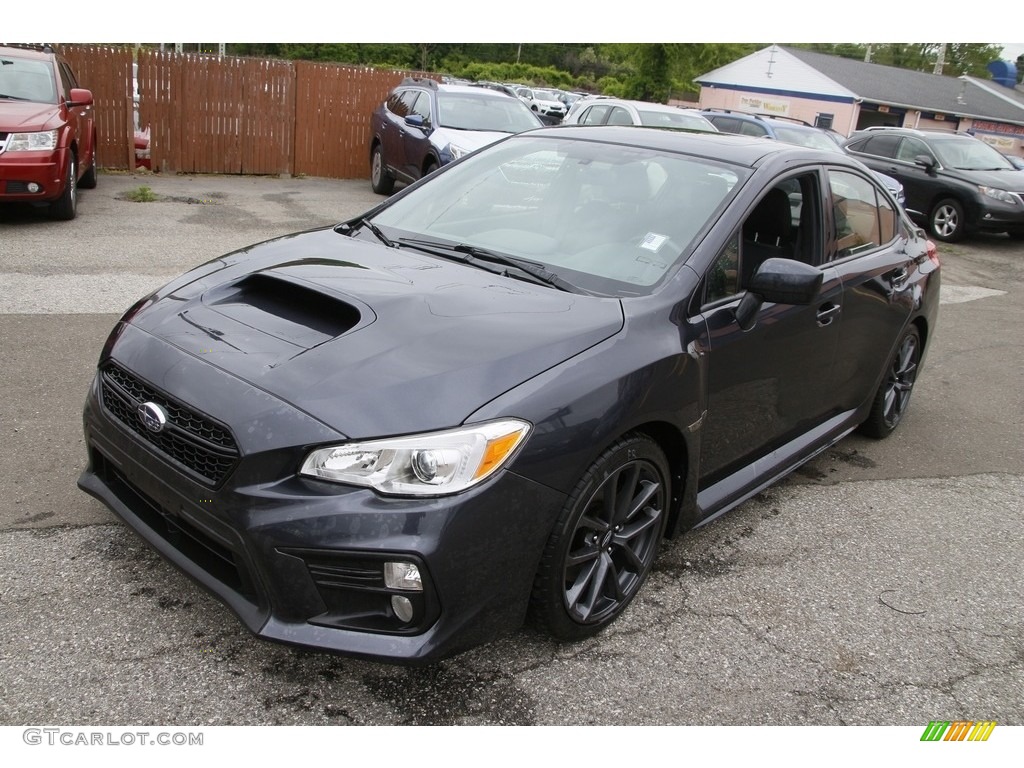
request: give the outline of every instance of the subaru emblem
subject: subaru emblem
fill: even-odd
[[[146,402],[138,406],[137,413],[138,417],[141,422],[150,432],[157,433],[161,432],[164,428],[168,419],[166,411],[158,404],[151,402]]]

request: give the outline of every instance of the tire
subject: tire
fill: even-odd
[[[623,438],[607,448],[581,478],[567,500],[545,548],[534,585],[531,606],[533,621],[561,641],[576,641],[591,637],[609,625],[624,611],[647,578],[665,530],[671,496],[669,467],[664,454],[655,442],[644,435],[636,434]]]
[[[438,166],[437,162],[431,159],[426,162],[422,176],[424,177],[428,176],[432,173],[437,170],[439,166]]]
[[[965,222],[963,206],[954,198],[947,198],[938,202],[933,208],[929,216],[929,228],[935,238],[944,242],[955,242],[961,240],[965,234]]]
[[[885,377],[876,392],[869,417],[860,427],[860,431],[870,437],[881,439],[892,433],[901,421],[906,411],[917,375],[922,353],[920,335],[916,327],[912,325],[905,332],[887,366]]]
[[[64,191],[60,198],[50,203],[49,214],[51,218],[58,220],[71,220],[75,218],[77,211],[77,158],[72,154],[68,163],[68,171]]]
[[[89,168],[78,181],[78,187],[84,189],[94,189],[97,185],[96,139],[94,135],[93,140],[93,149],[92,162]]]
[[[381,147],[380,144],[375,144],[372,151],[371,160],[371,185],[374,192],[378,194],[387,195],[391,194],[394,188],[395,179],[387,173],[383,160]]]

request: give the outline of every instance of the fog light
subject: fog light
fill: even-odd
[[[417,565],[409,562],[385,562],[384,571],[385,584],[390,589],[398,589],[422,592],[423,586],[421,576]],[[396,600],[392,600],[393,607]]]
[[[34,182],[30,182],[27,186],[28,192],[33,193],[38,193],[42,189],[40,184]]]
[[[409,598],[399,595],[394,595],[391,599],[391,606],[397,618],[404,623],[408,623],[413,619],[414,613],[413,606]]]

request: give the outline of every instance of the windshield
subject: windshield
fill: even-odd
[[[437,97],[438,103],[438,121],[441,126],[454,129],[516,133],[538,127],[542,125],[527,106],[517,99],[496,93],[492,94],[482,90],[478,93],[439,93]]]
[[[841,154],[845,154],[841,148],[831,139],[823,133],[813,130],[803,130],[786,126],[778,126],[774,128],[777,140],[787,143]]]
[[[709,226],[747,170],[710,160],[644,148],[557,137],[523,136],[488,147],[391,203],[373,219],[393,240],[408,237],[491,250],[540,265],[579,289],[603,295],[629,296],[647,293],[687,257],[702,231]]]
[[[962,170],[1013,170],[1012,165],[997,150],[978,140],[968,137],[952,135],[948,137],[932,138],[930,144],[941,164],[946,167]]]
[[[713,125],[703,117],[685,113],[679,110],[672,111],[666,110],[638,110],[642,126],[668,127],[695,130],[716,131]]]
[[[6,56],[0,57],[0,94],[5,98],[43,103],[56,103],[57,99],[52,69],[48,62]]]
[[[534,89],[533,93],[535,99],[550,101],[560,101],[559,96],[555,91],[540,89]]]

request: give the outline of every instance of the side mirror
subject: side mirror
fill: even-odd
[[[735,311],[736,320],[741,329],[745,331],[750,330],[754,326],[758,312],[765,301],[775,303],[795,305],[809,305],[818,297],[823,279],[823,273],[818,269],[804,263],[788,259],[772,258],[764,261],[756,271],[747,288],[746,292]]]
[[[922,154],[915,156],[914,160],[915,164],[922,166],[930,175],[934,175],[937,162],[933,156]]]
[[[427,124],[424,118],[420,115],[416,114],[405,116],[405,124],[425,130],[426,130]]]
[[[80,107],[93,105],[94,101],[93,95],[90,90],[81,88],[72,88],[70,92],[70,98],[67,102],[67,107]]]

